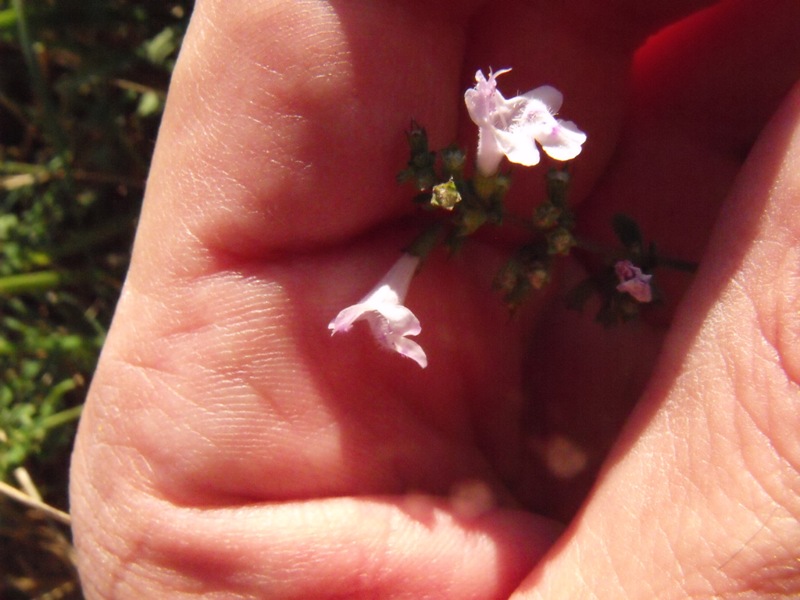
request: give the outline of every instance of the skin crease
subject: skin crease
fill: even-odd
[[[86,598],[627,598],[784,597],[799,593],[800,402],[800,88],[800,4],[777,0],[765,12],[756,1],[615,2],[599,12],[593,2],[360,2],[199,0],[170,89],[129,274],[82,419],[72,465],[71,513]],[[568,261],[552,287],[510,320],[489,285],[510,240],[491,231],[452,259],[436,253],[413,281],[407,303],[421,320],[429,369],[377,348],[364,327],[331,338],[326,328],[331,317],[371,288],[415,233],[409,189],[395,186],[394,175],[407,158],[402,132],[412,117],[427,127],[433,147],[476,138],[461,99],[476,69],[509,67],[499,84],[506,96],[549,82],[565,94],[561,113],[589,134],[572,189],[581,234],[608,243],[608,218],[618,210],[634,215],[663,251],[702,263],[696,276],[658,272],[669,301],[637,324],[609,331],[564,308],[556,288],[578,279],[590,262]],[[570,441],[586,460],[586,468],[570,479],[555,477],[542,458],[554,435]],[[542,194],[543,166],[514,174],[509,210],[523,211]]]

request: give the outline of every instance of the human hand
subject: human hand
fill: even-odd
[[[800,91],[796,87],[765,129],[765,124],[800,74],[800,5],[792,1],[727,1],[660,37],[630,67],[634,51],[649,34],[712,3],[591,2],[256,2],[205,0],[199,2],[176,69],[148,187],[131,269],[83,416],[73,463],[72,512],[84,590],[88,598],[357,598],[361,597],[500,598],[623,598],[739,596],[798,593],[799,495],[800,243]],[[374,285],[414,233],[408,191],[393,184],[406,155],[402,132],[412,117],[427,127],[434,147],[475,138],[460,99],[477,68],[515,68],[501,82],[507,91],[551,83],[565,93],[565,111],[590,137],[576,166],[572,197],[584,233],[603,240],[611,214],[627,211],[665,251],[702,262],[689,290],[683,274],[660,279],[672,303],[660,318],[609,331],[566,309],[556,293],[542,294],[512,320],[487,288],[506,251],[504,239],[475,241],[454,259],[433,255],[413,283],[407,303],[421,319],[428,369],[377,348],[365,330],[329,338],[328,320]],[[540,191],[542,170],[516,173],[511,195],[522,211]],[[582,269],[574,263],[561,276],[567,282]]]

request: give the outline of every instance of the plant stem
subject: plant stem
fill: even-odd
[[[658,255],[657,257],[656,266],[661,267],[666,267],[689,273],[696,273],[699,265],[695,262]]]
[[[69,526],[71,523],[70,515],[30,496],[8,484],[4,482],[0,481],[0,494],[25,505],[38,510],[57,521]]]
[[[21,48],[31,79],[32,86],[35,94],[38,98],[43,110],[44,124],[46,130],[59,154],[63,154],[66,149],[66,143],[63,132],[58,123],[53,105],[49,95],[47,86],[41,71],[32,40],[25,11],[25,0],[12,0],[12,7],[16,13],[18,34]]]
[[[619,260],[625,256],[624,250],[611,248],[586,239],[581,237],[573,236],[575,240],[575,247],[591,253],[601,255],[611,260]]]
[[[53,414],[43,419],[41,423],[44,428],[48,430],[73,422],[79,419],[83,409],[83,405],[79,405]],[[71,380],[66,380],[64,383],[68,382],[73,383],[69,390],[62,390],[65,392],[75,388],[75,383]]]
[[[0,294],[14,294],[46,291],[55,288],[61,283],[63,278],[59,272],[50,270],[51,271],[42,271],[12,275],[0,278]]]
[[[419,258],[424,262],[439,240],[443,227],[441,223],[435,222],[420,233],[403,251]]]
[[[135,227],[135,218],[130,215],[121,215],[112,219],[80,234],[68,236],[59,248],[53,250],[50,255],[53,260],[63,259],[92,249],[97,246],[120,238],[129,239],[133,237],[133,231]]]

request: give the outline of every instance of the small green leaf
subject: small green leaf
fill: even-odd
[[[178,47],[181,41],[178,37],[174,28],[170,27],[166,27],[151,39],[143,43],[142,47],[145,58],[154,64],[159,66],[163,66],[168,58]]]
[[[147,117],[159,114],[162,112],[164,102],[160,94],[154,91],[147,91],[141,95],[136,111],[137,115],[141,117]]]
[[[624,214],[619,213],[614,215],[612,222],[612,226],[616,235],[625,248],[637,254],[641,252],[642,246],[642,236],[641,231],[637,223],[630,217]]]

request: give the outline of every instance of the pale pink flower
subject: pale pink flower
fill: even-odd
[[[535,143],[538,142],[549,156],[560,161],[570,160],[579,154],[587,137],[573,122],[560,120],[553,117],[562,104],[563,95],[551,86],[542,86],[508,100],[497,90],[496,77],[511,70],[504,69],[494,73],[490,72],[488,80],[479,69],[475,75],[476,85],[465,92],[465,102],[471,118],[479,128],[479,140],[477,158],[478,171],[486,177],[495,174],[504,155],[512,162],[526,166],[537,165],[541,157]]]
[[[344,309],[327,325],[332,334],[349,331],[355,321],[366,319],[374,336],[380,344],[413,360],[423,368],[427,367],[427,357],[421,346],[405,336],[415,336],[420,333],[421,327],[418,318],[403,304],[411,280],[419,264],[420,258],[404,253],[377,285],[358,303]]]
[[[621,292],[630,294],[636,300],[643,303],[647,303],[652,301],[652,290],[650,282],[652,275],[644,274],[641,269],[635,266],[628,260],[618,261],[615,265],[615,271],[620,282],[616,289]]]

